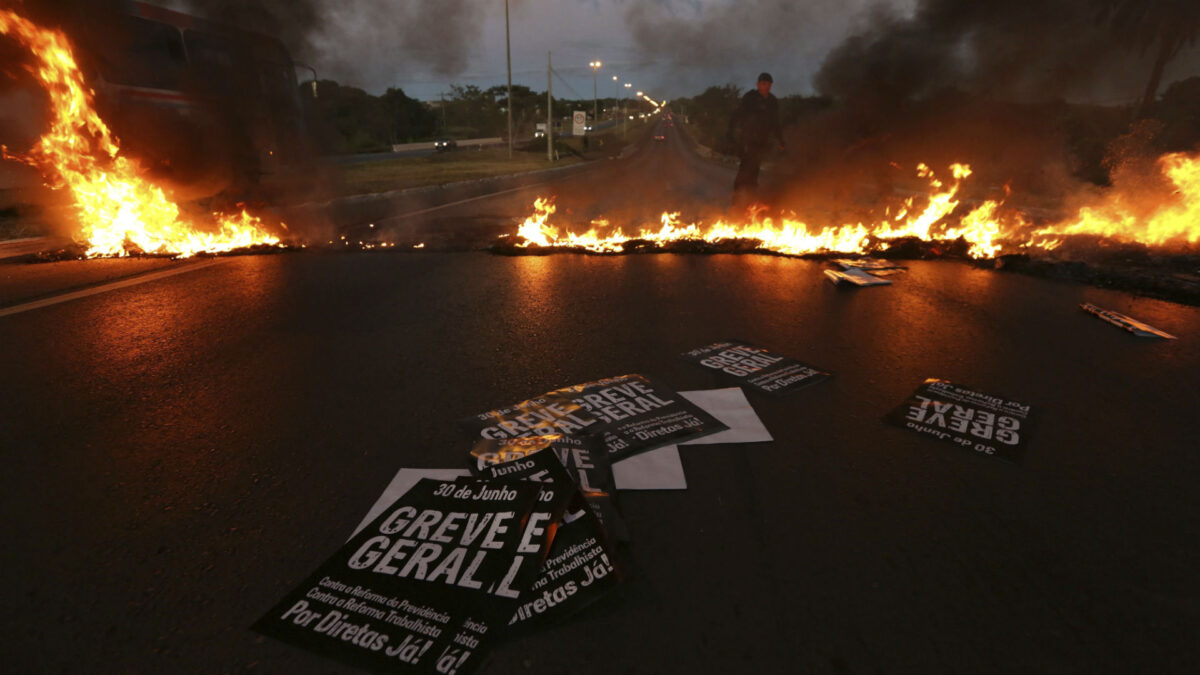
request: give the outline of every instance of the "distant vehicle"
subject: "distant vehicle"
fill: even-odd
[[[451,138],[441,138],[435,142],[435,149],[439,152],[449,151],[457,148],[457,144],[455,140]]]
[[[660,132],[654,135],[653,140],[661,142],[661,141],[665,141],[665,134],[664,134]]]

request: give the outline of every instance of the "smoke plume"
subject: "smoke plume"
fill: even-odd
[[[414,67],[429,69],[440,76],[455,76],[465,69],[472,47],[479,38],[485,0],[440,0],[436,2],[379,0],[187,0],[177,4],[184,11],[201,14],[219,21],[249,28],[277,36],[297,58],[316,67],[320,77],[354,85],[369,81],[395,81],[393,73],[413,71]]]

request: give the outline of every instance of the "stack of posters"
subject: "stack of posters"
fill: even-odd
[[[523,596],[508,623],[512,632],[522,632],[561,621],[599,598],[619,584],[627,574],[612,548],[604,528],[561,460],[561,456],[552,449],[545,448],[504,462],[489,464],[477,469],[478,476],[489,480],[516,479],[563,487],[573,495],[563,518],[556,525],[548,555],[528,593]]]
[[[470,451],[474,460],[473,471],[480,472],[487,467],[508,463],[545,450],[555,455],[581,493],[596,517],[613,539],[627,541],[628,533],[615,501],[613,478],[609,457],[600,439],[588,436],[569,436],[554,434],[545,436],[531,436],[496,440],[480,439]]]
[[[257,632],[335,659],[374,671],[457,674],[469,672],[504,630],[537,577],[555,529],[575,491],[555,485],[520,481],[449,482],[423,478],[355,535],[308,578],[253,625]]]
[[[615,461],[657,447],[691,440],[727,429],[723,424],[664,385],[642,375],[632,374],[562,388],[514,405],[480,414],[462,421],[461,426],[474,436],[492,440],[536,435],[561,434],[573,436],[594,435],[602,439],[611,459]]]
[[[669,489],[675,472],[682,476],[677,443],[746,442],[772,439],[739,388],[678,393],[638,374],[571,386],[463,422],[477,439],[470,451],[471,469],[401,469],[347,543],[253,625],[256,631],[313,652],[373,671],[464,675],[479,666],[488,649],[504,639],[562,621],[608,593],[628,577],[630,566],[615,547],[629,537],[613,495],[621,486],[615,467],[626,466],[634,488]],[[648,461],[667,466],[667,475],[634,463]],[[781,359],[772,366],[791,365]]]

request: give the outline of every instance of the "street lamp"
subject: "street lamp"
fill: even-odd
[[[614,75],[612,78],[614,82],[614,95],[613,118],[615,121],[617,113],[617,109],[619,106],[619,80],[617,75]]]
[[[594,98],[593,124],[598,123],[598,107],[597,84],[597,71],[603,64],[599,61],[593,61],[588,64],[593,70]]]
[[[627,116],[624,105],[622,105],[622,136],[624,136],[627,122]],[[632,88],[632,83],[624,83],[624,87],[628,90]]]
[[[313,67],[303,63],[297,62],[293,62],[294,66],[306,69],[311,71],[313,76],[311,87],[314,99],[318,97],[318,79],[316,70]]]

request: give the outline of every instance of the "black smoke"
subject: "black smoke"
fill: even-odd
[[[1106,99],[1135,94],[1138,57],[1121,47],[1093,0],[920,0],[913,14],[905,16],[879,7],[866,26],[829,53],[813,81],[819,92],[845,100],[875,99],[890,100],[921,98],[947,87],[1009,100]]]
[[[464,72],[471,50],[481,33],[486,0],[237,0],[177,0],[176,8],[221,22],[273,35],[282,41],[297,59],[314,66],[321,78],[356,85],[369,81],[386,81],[397,78],[392,74],[428,69],[440,76],[453,76]]]

